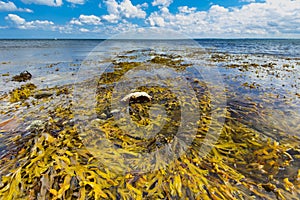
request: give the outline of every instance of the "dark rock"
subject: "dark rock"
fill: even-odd
[[[53,95],[53,92],[49,91],[38,91],[38,92],[34,94],[34,98],[39,99],[45,98],[49,97]]]
[[[12,77],[12,81],[21,82],[25,82],[31,79],[32,77],[31,73],[27,72],[29,71],[25,71],[23,72],[22,72],[18,75],[16,75]]]

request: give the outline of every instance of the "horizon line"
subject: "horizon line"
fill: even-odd
[[[300,40],[300,38],[296,38],[278,37],[245,37],[237,38],[239,37],[225,38],[213,37],[191,38],[181,38],[167,39],[161,38],[163,39],[146,39],[148,38],[143,39],[121,38],[118,39],[114,38],[62,38],[50,37],[46,37],[44,38],[0,38],[0,40],[190,40],[188,39],[195,40],[216,39],[221,40],[258,40],[256,39],[263,40]]]

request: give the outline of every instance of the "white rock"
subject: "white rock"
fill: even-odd
[[[123,98],[120,100],[123,102],[129,101],[132,97],[133,98],[135,99],[141,97],[145,97],[149,99],[150,100],[153,98],[148,94],[145,92],[133,92],[135,93],[131,93],[127,95]]]
[[[103,112],[100,116],[101,119],[106,119],[107,117],[108,116],[104,113]]]
[[[121,111],[117,109],[113,109],[112,111],[111,109],[111,114],[119,113]]]

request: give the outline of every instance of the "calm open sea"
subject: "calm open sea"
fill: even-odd
[[[0,40],[0,74],[9,73],[13,75],[26,70],[30,71],[39,82],[41,79],[46,80],[41,83],[41,87],[65,84],[73,81],[72,76],[66,77],[66,75],[74,74],[78,71],[80,64],[91,52],[101,55],[105,55],[108,51],[113,52],[117,55],[122,49],[119,48],[131,49],[117,42],[117,45],[113,44],[111,48],[94,48],[100,45],[105,40],[31,40],[27,40]],[[209,56],[213,53],[229,54],[233,56],[245,56],[239,60],[245,62],[246,57],[248,62],[262,64],[270,62],[276,63],[280,69],[279,65],[283,65],[285,61],[293,59],[295,62],[300,59],[300,39],[197,39],[195,43],[198,43],[200,48],[206,52],[211,52]],[[5,82],[3,78],[0,79],[1,86],[0,93],[6,92],[11,89],[10,83]],[[59,74],[53,72],[46,67],[52,65],[57,66],[52,69],[60,69],[60,75],[65,72],[64,78],[59,80]],[[295,79],[291,78],[284,80],[285,82],[294,81],[299,81],[296,76]],[[256,81],[263,81],[263,84],[268,84],[269,80],[260,79]],[[232,71],[224,70],[224,68],[219,69],[225,73],[233,73]],[[176,41],[180,45],[185,45],[185,41]],[[221,67],[227,63],[216,62]],[[299,70],[298,66],[293,70]],[[278,84],[288,84],[279,82]],[[292,63],[286,62],[289,64],[298,64]],[[237,61],[238,59],[232,60]]]
[[[92,49],[105,40],[0,40],[0,61],[24,61],[27,63],[46,60],[51,61],[51,60],[58,61],[69,61],[73,59],[78,59],[78,57],[87,55]],[[196,41],[204,48],[217,52],[237,54],[262,54],[295,57],[300,57],[300,39],[197,39]]]

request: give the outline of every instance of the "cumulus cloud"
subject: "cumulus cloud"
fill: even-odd
[[[188,6],[180,6],[182,7],[178,7],[179,12],[184,13],[191,13],[197,10],[197,8],[193,7],[189,8]]]
[[[256,2],[256,0],[239,0],[239,2],[243,2],[250,3]]]
[[[29,4],[37,4],[41,5],[56,6],[61,6],[63,4],[62,1],[63,0],[20,0],[24,3]]]
[[[79,31],[84,33],[89,32],[89,30],[85,28],[80,28]]]
[[[56,25],[52,22],[47,20],[41,20],[27,21],[23,18],[14,14],[9,14],[5,19],[10,23],[7,25],[22,29],[34,29],[38,28],[52,30],[57,30],[61,32],[68,33],[80,32],[85,33],[104,33],[108,35],[135,28],[139,26],[162,27],[180,31],[193,37],[276,37],[296,35],[300,35],[300,7],[299,0],[267,0],[263,1],[247,0],[238,0],[244,3],[238,7],[231,7],[229,8],[218,5],[213,5],[206,11],[201,11],[194,7],[184,6],[177,7],[178,11],[172,12],[168,9],[173,0],[152,0],[152,6],[158,6],[159,11],[153,11],[147,15],[144,9],[148,7],[148,3],[134,4],[129,0],[104,0],[102,7],[106,6],[108,14],[103,16],[89,15],[81,15],[77,18],[70,19],[70,22],[64,25]],[[0,10],[30,12],[18,7],[10,1],[0,0]],[[62,6],[63,0],[20,0],[26,3],[32,3],[53,6]],[[138,25],[132,23],[131,18],[145,19],[145,24]],[[84,4],[88,0],[66,0],[65,2],[76,4]],[[0,28],[3,29],[8,27],[6,25]]]
[[[102,20],[103,19],[109,22],[113,23],[117,23],[119,21],[120,17],[118,15],[112,14],[108,14],[110,15],[106,15],[102,16]]]
[[[17,7],[14,3],[9,1],[7,2],[0,1],[0,11],[12,11],[27,12],[32,13],[33,11],[29,9],[25,8],[17,8]]]
[[[73,4],[77,4],[81,5],[85,4],[86,0],[65,0],[68,2]]]
[[[24,3],[29,4],[35,4],[51,6],[58,6],[56,7],[62,6],[63,2],[62,0],[20,0]],[[85,2],[88,0],[66,0],[66,2],[70,2],[69,3],[82,5],[86,3]]]
[[[141,8],[149,6],[147,5],[149,4],[145,3],[136,5],[136,6],[132,4],[133,3],[129,0],[123,0],[123,1],[119,3],[115,0],[107,0],[104,2],[107,8],[107,10],[109,14],[102,17],[103,19],[112,23],[116,23],[117,22],[124,17],[127,18],[145,18],[146,16],[146,12]]]
[[[167,18],[161,15],[156,12],[152,14],[151,15],[148,19],[148,21],[151,26],[155,26],[164,27],[165,25],[165,18]]]
[[[71,24],[62,27],[58,27],[58,30],[62,33],[70,33],[68,34],[76,33],[81,32],[79,33],[97,36],[99,34],[101,34],[101,36],[105,36],[110,37],[114,34],[118,34],[118,33],[127,31],[135,29],[137,29],[139,26],[136,24],[131,23],[124,19],[122,19],[119,23],[115,24],[103,24],[103,23],[97,26],[91,26],[87,27],[83,26],[75,26],[69,25]]]
[[[27,21],[19,16],[14,14],[8,14],[5,18],[6,20],[10,22],[16,27],[20,29],[50,29],[54,30],[55,28],[54,24],[52,21],[44,20]]]
[[[198,11],[194,8],[190,8],[186,6],[178,7],[179,13],[174,14],[169,12],[166,8],[154,12],[145,20],[150,26],[154,27],[156,26],[169,28],[182,31],[187,34],[195,36],[221,37],[260,36],[279,36],[287,34],[299,33],[300,21],[300,6],[299,2],[292,0],[266,0],[265,2],[255,3],[250,3],[240,7],[225,8],[218,5],[212,5],[208,11]]]
[[[13,14],[8,14],[8,16],[4,19],[9,20],[13,22],[18,25],[24,24],[26,22],[25,19],[22,18],[17,15]]]
[[[152,2],[152,6],[156,6],[167,7],[174,1],[172,0],[155,0]]]
[[[70,24],[77,25],[85,25],[83,24],[90,25],[97,25],[101,24],[101,19],[98,17],[94,15],[80,15],[78,19],[75,19],[75,18],[70,21]]]

